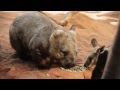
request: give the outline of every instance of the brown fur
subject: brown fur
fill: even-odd
[[[64,67],[69,67],[74,66],[75,62],[76,52],[76,41],[75,36],[76,38],[75,31],[75,26],[73,25],[70,29],[69,31],[64,29],[62,26],[60,26],[50,18],[43,14],[44,13],[34,12],[29,12],[17,17],[13,22],[10,28],[9,32],[10,38],[10,42],[12,46],[17,52],[17,53],[23,57],[26,56],[31,57],[34,61],[38,62],[39,66],[49,66],[49,65],[54,58],[60,65],[62,65]]]

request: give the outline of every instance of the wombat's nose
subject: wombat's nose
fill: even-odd
[[[75,63],[73,61],[69,61],[65,64],[65,68],[70,68],[75,66]]]
[[[75,64],[66,64],[64,68],[70,68],[75,66]]]

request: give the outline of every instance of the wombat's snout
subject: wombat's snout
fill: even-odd
[[[75,66],[75,63],[67,63],[64,68],[70,68]]]
[[[66,60],[62,66],[65,68],[70,68],[75,66],[75,63],[73,59],[71,60]]]

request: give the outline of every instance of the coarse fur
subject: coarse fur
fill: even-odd
[[[76,51],[76,36],[75,27],[76,26],[72,25],[69,31],[64,29],[63,27],[57,24],[52,20],[48,17],[40,12],[29,12],[17,17],[16,18],[13,22],[10,28],[9,33],[11,46],[15,49],[18,54],[23,57],[26,56],[32,58],[32,60],[37,62],[39,66],[41,66],[45,67],[49,66],[52,61],[55,60],[62,66],[67,68],[71,67],[75,65]]]

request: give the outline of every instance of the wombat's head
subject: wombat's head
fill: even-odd
[[[99,46],[97,41],[94,37],[91,41],[91,43],[93,47],[93,49],[90,54],[87,58],[87,59],[84,64],[85,67],[88,67],[96,64],[98,59],[98,57],[104,50],[105,46],[104,45],[100,46]]]
[[[58,61],[56,62],[59,62],[61,66],[65,68],[69,68],[75,65],[75,59],[77,55],[76,44],[76,36],[75,27],[76,26],[72,25],[69,31],[59,30],[55,30],[50,37],[49,42],[50,40],[50,46],[49,50],[50,56],[54,59]]]

